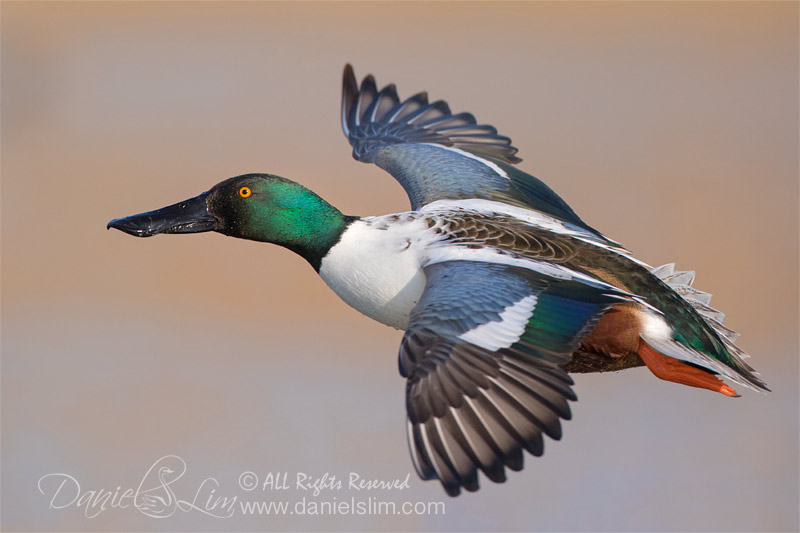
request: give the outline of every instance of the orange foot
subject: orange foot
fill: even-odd
[[[638,354],[653,374],[661,379],[695,387],[711,390],[729,396],[739,396],[736,391],[725,384],[718,378],[710,373],[686,364],[676,359],[660,354],[640,339],[638,349]]]

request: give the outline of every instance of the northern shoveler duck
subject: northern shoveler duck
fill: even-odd
[[[401,102],[393,84],[378,90],[373,76],[366,76],[359,87],[351,66],[345,66],[341,121],[356,160],[377,164],[400,182],[410,198],[412,211],[382,216],[347,216],[308,189],[288,179],[268,174],[247,174],[225,180],[199,196],[168,207],[111,221],[108,226],[135,236],[216,231],[226,235],[281,245],[303,256],[342,300],[372,319],[405,331],[399,351],[399,373],[406,378],[407,435],[414,464],[422,479],[439,479],[449,495],[478,490],[478,470],[495,483],[505,481],[505,468],[521,470],[524,449],[537,457],[543,453],[543,433],[557,441],[561,436],[560,419],[571,419],[568,401],[576,401],[568,371],[601,371],[645,364],[658,378],[735,396],[736,392],[719,378],[760,391],[769,390],[744,359],[748,356],[734,344],[737,334],[722,324],[723,315],[709,306],[710,295],[691,287],[694,273],[675,271],[672,264],[654,268],[634,258],[627,250],[588,225],[547,184],[513,166],[520,161],[510,139],[466,113],[453,114],[444,100],[430,103],[424,91]]]

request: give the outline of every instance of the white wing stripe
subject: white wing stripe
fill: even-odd
[[[460,339],[490,351],[494,351],[511,346],[520,339],[535,308],[537,300],[536,295],[530,295],[507,307],[500,314],[500,320],[482,324],[463,334],[458,337]]]

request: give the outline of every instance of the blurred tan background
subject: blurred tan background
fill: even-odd
[[[54,3],[2,2],[2,527],[3,531],[287,530],[797,531],[798,525],[798,3],[716,3]],[[137,239],[104,229],[109,219],[160,207],[198,194],[224,178],[257,170],[299,180],[348,214],[379,214],[409,209],[403,189],[378,168],[354,162],[339,126],[341,69],[351,61],[359,78],[373,72],[380,86],[395,81],[402,98],[422,90],[495,126],[520,148],[521,168],[545,180],[588,222],[654,265],[675,261],[679,269],[696,269],[696,286],[711,293],[774,392],[766,397],[744,389],[739,400],[662,382],[643,369],[576,377],[578,401],[561,443],[548,442],[544,458],[526,457],[526,469],[501,486],[482,481],[481,491],[449,500],[437,484],[416,479],[405,444],[403,380],[397,374],[396,352],[401,334],[361,316],[337,299],[302,259],[281,248],[210,234]],[[408,491],[327,491],[315,499],[373,497],[390,501],[445,501],[445,515],[285,516],[213,518],[195,510],[156,520],[130,508],[112,508],[90,519],[77,504],[54,510],[36,485],[46,473],[69,473],[86,491],[136,488],[152,463],[169,453],[182,457],[188,470],[173,488],[187,499],[207,476],[218,480],[217,496],[296,501],[309,493],[244,491],[237,485],[241,472],[279,472],[400,479],[412,472]]]

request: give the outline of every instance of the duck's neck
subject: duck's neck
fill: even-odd
[[[315,270],[319,272],[322,260],[332,247],[338,243],[342,235],[349,225],[360,217],[343,215],[339,210],[326,203],[327,209],[316,209],[310,210],[297,217],[289,216],[289,227],[294,226],[298,233],[291,235],[281,242],[275,242],[293,251],[307,260]]]

